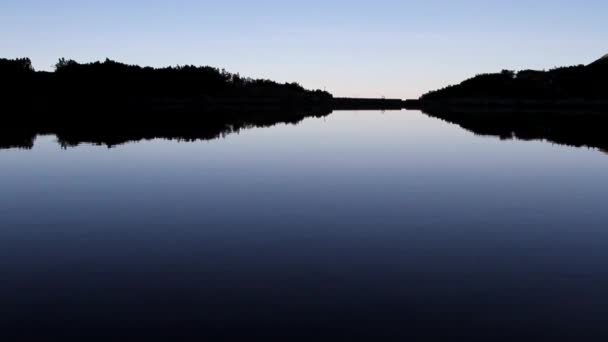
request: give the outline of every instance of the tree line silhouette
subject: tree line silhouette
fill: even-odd
[[[333,97],[330,93],[320,90],[307,90],[297,83],[286,83],[282,84],[266,79],[253,79],[208,66],[200,67],[192,65],[158,68],[129,65],[107,59],[103,62],[81,64],[75,61],[62,58],[58,61],[54,72],[36,72],[28,58],[14,60],[0,59],[0,73],[3,79],[3,94],[10,99],[19,100],[19,105],[29,107],[42,101],[46,107],[53,105],[65,110],[71,107],[92,104],[110,107],[117,105],[147,105],[154,108],[161,108],[163,104],[172,107],[189,105],[204,109],[208,106],[225,104],[231,101],[242,104],[273,104],[271,103],[322,105],[330,102]],[[23,86],[27,86],[28,90],[24,91]]]
[[[29,58],[21,58],[12,60],[8,59],[0,59],[0,73],[5,76],[14,75],[20,75],[29,74],[35,71]]]
[[[64,147],[86,142],[111,146],[129,141],[157,138],[188,140],[211,139],[245,128],[297,122],[308,116],[323,116],[335,109],[401,109],[403,101],[395,99],[364,99],[334,98],[329,92],[318,90],[307,90],[297,83],[279,83],[265,79],[254,79],[213,67],[192,65],[158,68],[130,65],[110,60],[82,64],[70,59],[60,58],[53,72],[35,71],[29,58],[13,59],[0,59],[0,95],[2,99],[3,123],[0,127],[0,147],[31,147],[37,134],[56,134]]]
[[[604,85],[608,76],[608,55],[590,64],[557,68],[546,71],[525,70],[518,72],[504,70],[499,73],[478,75],[459,84],[425,94],[417,101],[408,101],[413,107],[420,108],[428,115],[455,124],[476,134],[496,136],[501,139],[546,140],[560,144],[579,147],[583,146],[597,148],[608,151],[608,137],[605,133],[605,128],[608,124],[608,88]]]
[[[84,84],[89,91],[99,91],[110,94],[157,96],[215,96],[244,97],[261,97],[316,100],[331,98],[331,94],[322,90],[308,91],[297,83],[288,83],[282,84],[266,79],[256,79],[245,77],[209,66],[199,67],[191,65],[161,68],[143,67],[120,63],[107,59],[103,62],[80,64],[72,60],[67,60],[62,58],[56,65],[57,80],[73,86],[71,90],[83,89]]]
[[[198,67],[192,65],[158,68],[129,65],[110,60],[83,64],[63,58],[58,61],[53,72],[35,71],[29,58],[12,59],[0,59],[0,93],[3,111],[0,133],[0,148],[15,147],[30,148],[38,134],[56,134],[64,147],[86,142],[111,146],[133,140],[160,138],[187,140],[211,139],[250,127],[267,126],[282,122],[295,123],[308,116],[328,115],[331,111],[333,96],[326,91],[306,89],[296,83],[279,83],[265,79],[253,79],[208,66]]]
[[[422,106],[445,103],[458,104],[510,104],[517,103],[531,105],[537,104],[541,105],[545,104],[565,105],[569,104],[586,106],[600,103],[604,106],[608,101],[608,89],[605,85],[608,74],[608,58],[605,57],[589,65],[582,65],[567,67],[561,67],[546,71],[525,70],[518,72],[507,70],[497,73],[478,75],[459,84],[450,86],[425,94],[419,99]]]

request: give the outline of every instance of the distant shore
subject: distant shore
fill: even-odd
[[[405,104],[403,100],[399,99],[373,98],[333,98],[331,102],[331,106],[333,110],[399,110],[404,108]]]
[[[608,79],[608,55],[590,64],[556,68],[549,70],[524,70],[520,71],[504,70],[497,73],[481,74],[454,85],[426,93],[418,99],[405,101],[405,107],[411,109],[428,109],[443,108],[464,110],[503,111],[570,111],[574,110],[593,111],[608,111],[608,92],[606,86],[606,79]]]
[[[453,99],[431,100],[404,100],[404,109],[426,110],[445,109],[461,111],[506,112],[512,111],[521,112],[567,112],[572,111],[595,112],[608,112],[608,100],[588,99],[560,99],[556,100],[534,99],[520,99],[494,98],[490,99],[468,98],[457,98]]]

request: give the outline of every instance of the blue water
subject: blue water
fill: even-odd
[[[608,156],[599,150],[562,146],[543,141],[521,141],[482,137],[416,111],[343,111],[324,118],[309,118],[298,124],[249,129],[216,140],[189,142],[154,140],[111,147],[84,145],[63,150],[54,136],[38,137],[33,150],[0,150],[0,338],[49,340],[97,336],[102,338],[189,337],[224,339],[339,339],[396,340],[438,337],[502,340],[541,338],[584,340],[608,338],[608,209]]]

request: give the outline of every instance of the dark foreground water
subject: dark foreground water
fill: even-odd
[[[307,119],[299,124],[245,130],[214,141],[185,142],[158,140],[127,144],[113,148],[85,145],[63,150],[52,136],[39,137],[32,150],[0,150],[0,337],[4,340],[34,339],[38,341],[96,337],[128,341],[147,337],[174,340],[210,337],[245,341],[253,338],[323,340],[425,340],[443,336],[458,340],[521,340],[542,338],[579,341],[608,339],[608,156],[599,150],[562,146],[540,141],[519,141],[477,136],[454,125],[414,112],[337,112],[325,118]]]

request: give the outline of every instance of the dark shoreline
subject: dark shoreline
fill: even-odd
[[[257,127],[267,127],[279,124],[296,124],[307,118],[327,116],[336,110],[402,110],[401,100],[340,98],[314,103],[268,98],[213,99],[205,98],[178,99],[172,98],[140,98],[123,101],[96,102],[92,101],[68,101],[28,102],[20,106],[15,102],[4,111],[3,123],[0,127],[0,149],[13,148],[32,149],[35,138],[39,135],[56,135],[60,144],[64,147],[76,146],[83,143],[88,143],[110,147],[134,141],[147,140],[158,138],[190,141],[199,140],[211,140],[245,129]]]
[[[331,106],[333,110],[400,110],[404,108],[405,104],[403,100],[399,99],[371,98],[333,98]]]
[[[438,110],[461,111],[486,112],[529,112],[533,113],[540,112],[579,112],[608,113],[608,100],[565,99],[559,100],[525,99],[527,100],[517,99],[451,99],[447,100],[434,100],[430,101],[420,100],[404,100],[404,108],[412,110]]]
[[[547,103],[540,101],[531,102],[487,101],[482,103],[470,101],[436,102],[404,101],[397,99],[377,99],[337,98],[315,103],[266,98],[212,99],[139,98],[128,101],[87,102],[79,101],[29,102],[20,107],[15,103],[4,111],[3,124],[0,128],[0,149],[13,148],[31,148],[37,135],[56,135],[60,144],[65,147],[88,143],[111,147],[129,142],[159,138],[191,141],[196,140],[210,140],[253,127],[267,127],[279,124],[295,124],[309,117],[324,117],[337,110],[420,110],[427,115],[447,121],[480,135],[496,136],[502,139],[546,140],[565,145],[594,147],[608,150],[608,141],[603,128],[608,126],[608,104],[603,102],[564,101]]]

